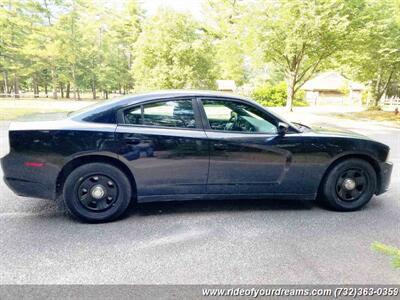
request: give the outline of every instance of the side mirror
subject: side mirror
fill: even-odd
[[[288,124],[287,124],[283,122],[280,122],[278,123],[278,127],[277,131],[278,135],[284,136],[287,132],[289,127]]]

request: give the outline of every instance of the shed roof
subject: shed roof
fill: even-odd
[[[218,90],[223,91],[232,91],[236,90],[236,85],[234,80],[217,80],[217,84]]]
[[[330,72],[325,72],[318,75],[304,84],[302,88],[303,90],[316,91],[339,91],[345,88],[348,88],[352,90],[362,90],[366,87],[361,83],[351,81],[343,76],[337,72],[332,71]]]

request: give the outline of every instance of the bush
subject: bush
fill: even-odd
[[[267,83],[254,89],[252,93],[252,98],[259,103],[264,106],[285,106],[287,97],[287,85],[285,82],[281,82],[275,85]],[[301,90],[297,92],[294,101],[293,106],[307,106],[308,104],[304,99],[305,92]]]
[[[366,105],[368,103],[368,99],[369,93],[368,89],[364,89],[361,94],[361,97],[362,105]]]
[[[380,111],[383,109],[379,106],[369,106],[367,109],[367,111]]]

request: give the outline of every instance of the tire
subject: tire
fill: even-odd
[[[328,173],[324,181],[322,189],[322,200],[331,208],[338,211],[351,211],[358,210],[369,202],[376,190],[377,184],[377,177],[374,168],[366,161],[359,159],[347,159],[336,164]]]
[[[63,189],[63,195],[66,208],[69,213],[80,220],[87,222],[94,223],[106,222],[114,220],[121,216],[127,209],[130,203],[132,195],[131,185],[125,174],[119,169],[109,164],[101,163],[90,163],[81,166],[72,171],[65,181]]]

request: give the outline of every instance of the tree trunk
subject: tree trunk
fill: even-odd
[[[53,98],[56,99],[58,98],[57,91],[57,79],[56,68],[53,66],[51,70],[52,83],[53,93]]]
[[[75,70],[75,66],[73,66],[72,69],[73,86],[73,90],[74,100],[77,100],[77,92],[76,81]]]
[[[108,90],[106,90],[104,91],[105,97],[105,99],[108,99]]]
[[[40,96],[40,89],[38,83],[36,83],[36,90],[37,98],[41,97]]]
[[[70,96],[70,82],[67,83],[66,92],[66,98],[68,98],[69,100]]]
[[[293,104],[295,92],[295,83],[296,77],[294,73],[293,72],[289,72],[288,76],[287,85],[287,96],[286,109],[292,112],[293,110]]]
[[[38,98],[39,96],[39,89],[38,84],[36,79],[36,75],[33,82],[34,88],[34,98]]]
[[[4,88],[4,93],[5,95],[3,96],[8,97],[8,84],[7,71],[3,71]]]
[[[48,98],[48,87],[46,82],[45,85],[45,97]]]
[[[78,89],[76,89],[77,99],[77,100],[81,100],[80,94],[80,90]]]
[[[389,75],[386,81],[382,87],[381,89],[381,82],[382,80],[381,75],[379,75],[377,83],[377,85],[375,97],[375,105],[376,107],[379,106],[381,98],[386,92],[390,83],[391,83],[394,71],[395,70],[392,70]],[[379,82],[379,86],[378,84]]]
[[[379,105],[379,100],[380,100],[379,96],[380,92],[381,78],[381,71],[379,70],[378,76],[376,84],[374,91],[374,105],[375,107]]]
[[[92,79],[92,97],[95,101],[96,99],[96,76],[94,75]]]
[[[14,76],[14,96],[15,98],[19,98],[20,97],[19,90],[19,80],[17,75],[15,73]]]
[[[64,98],[64,86],[62,82],[60,85],[60,88],[61,98]]]

